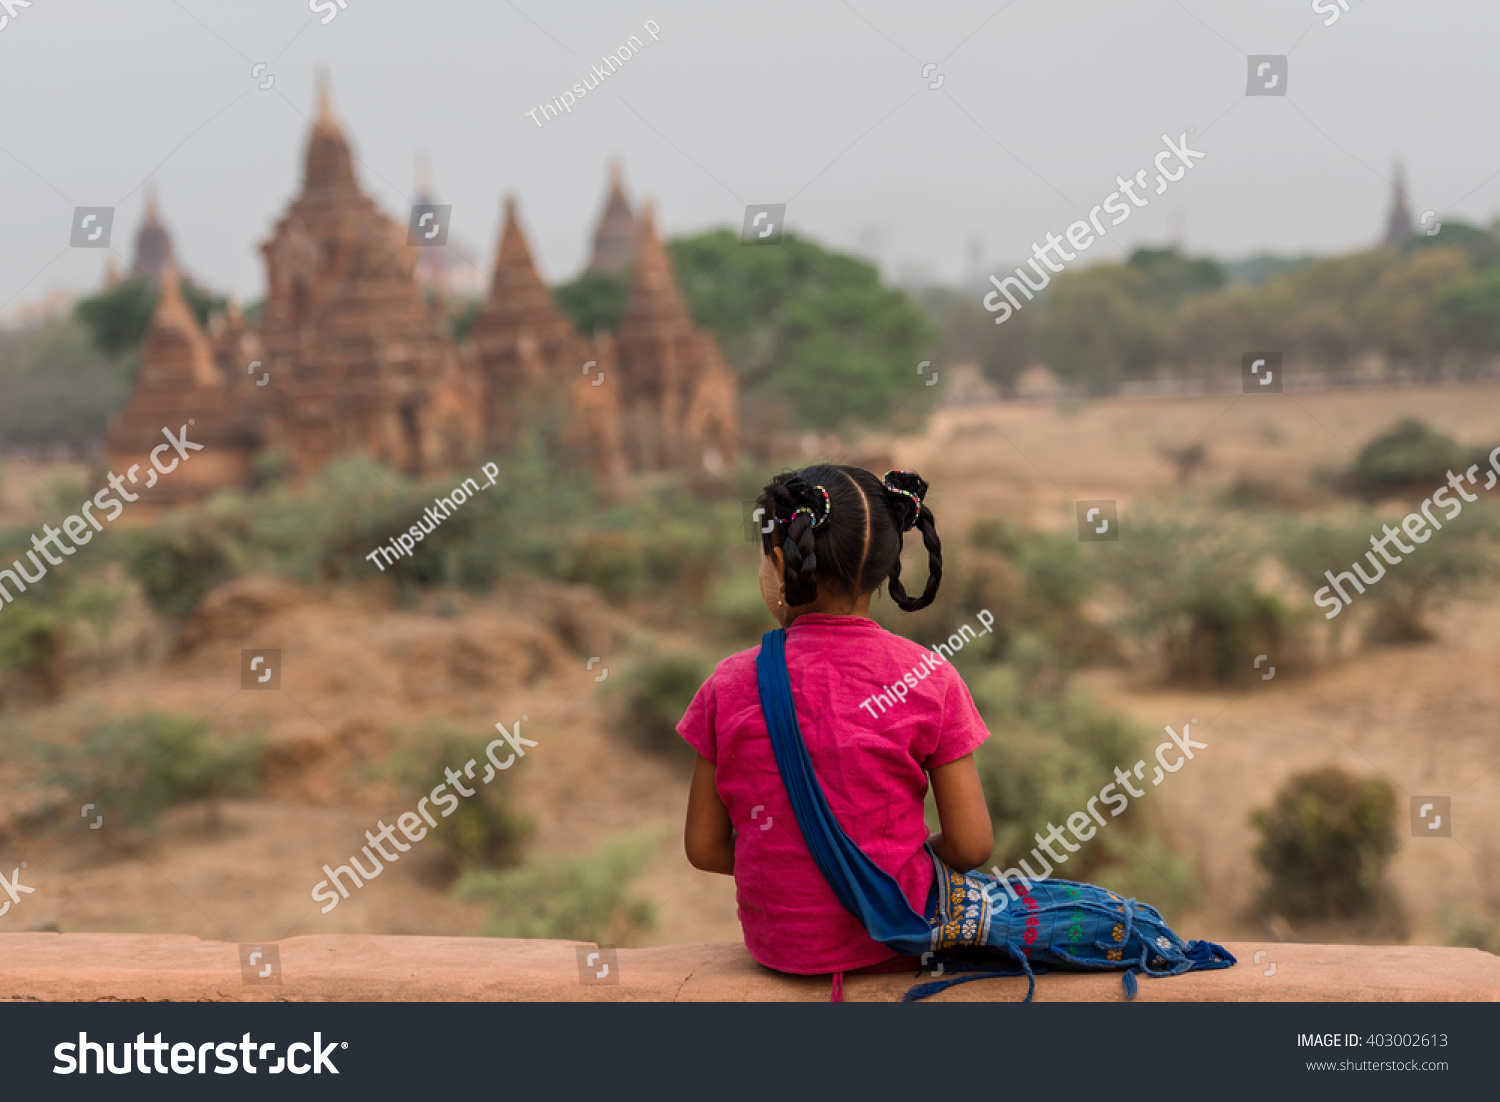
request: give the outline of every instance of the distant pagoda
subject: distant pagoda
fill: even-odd
[[[359,187],[349,144],[334,113],[326,80],[320,79],[318,112],[306,149],[303,186],[263,246],[268,286],[260,332],[274,399],[268,412],[270,437],[299,473],[315,471],[340,454],[359,451],[397,470],[422,476],[475,460],[479,441],[478,385],[462,371],[440,304],[429,305],[416,276],[419,248],[407,244],[407,226],[389,219]]]
[[[628,268],[633,260],[638,232],[636,220],[624,191],[623,170],[618,161],[612,161],[609,168],[607,198],[593,237],[593,254],[586,270],[590,273],[619,273]]]
[[[170,267],[176,269],[176,260],[171,238],[161,219],[154,190],[148,184],[144,220],[136,235],[134,254],[129,275],[133,278],[145,278],[158,285],[162,284],[164,271]]]
[[[623,383],[616,368],[612,339],[606,334],[581,337],[557,306],[538,273],[518,217],[516,199],[507,196],[495,266],[488,295],[468,334],[482,380],[484,440],[487,451],[508,451],[516,445],[524,428],[543,419],[556,419],[561,426],[560,441],[582,453],[586,465],[603,484],[616,484],[626,471],[617,398]]]
[[[140,347],[140,367],[131,397],[109,425],[104,446],[111,470],[128,479],[132,466],[139,468],[134,493],[152,476],[149,457],[152,450],[166,443],[163,428],[179,435],[185,427],[187,439],[203,446],[150,488],[150,504],[169,504],[200,500],[220,488],[243,485],[249,480],[253,455],[260,443],[258,435],[214,355],[214,349],[182,295],[177,271],[169,261],[158,273],[161,291],[150,325]],[[170,447],[159,462],[170,467],[175,455]]]
[[[1414,236],[1414,224],[1408,201],[1405,168],[1401,162],[1397,161],[1394,169],[1393,192],[1391,208],[1383,241],[1385,246],[1400,247]]]
[[[737,376],[725,361],[713,336],[695,325],[680,294],[671,260],[656,231],[653,208],[648,204],[641,210],[634,265],[626,306],[616,336],[616,350],[624,380],[625,437],[632,469],[643,470],[672,468],[703,469],[714,475],[735,456],[738,447]]]

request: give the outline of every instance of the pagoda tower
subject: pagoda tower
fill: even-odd
[[[623,171],[619,161],[612,161],[609,170],[609,185],[605,205],[598,222],[593,239],[593,253],[586,272],[619,273],[628,268],[633,259],[637,234],[637,226],[624,190]]]
[[[670,259],[656,232],[653,208],[647,203],[640,214],[634,266],[626,307],[615,339],[623,382],[625,434],[631,465],[634,469],[702,468],[715,473],[733,459],[738,447],[737,376],[724,360],[713,336],[695,326],[681,297]]]
[[[244,485],[249,481],[252,456],[259,442],[240,405],[236,392],[228,386],[214,358],[212,346],[182,296],[176,270],[169,262],[160,270],[161,292],[150,326],[140,348],[140,367],[134,390],[107,430],[105,448],[110,469],[127,478],[132,467],[139,467],[135,493],[152,475],[149,454],[165,441],[164,428],[177,435],[185,425],[190,441],[204,446],[149,488],[150,504],[168,504],[198,500],[223,487]],[[169,464],[175,455],[170,448],[161,462]]]
[[[334,113],[326,79],[320,79],[317,117],[307,144],[302,188],[262,247],[267,269],[267,294],[260,333],[266,366],[272,373],[268,434],[299,474],[313,472],[338,455],[356,450],[405,473],[422,474],[471,462],[479,440],[478,381],[463,370],[442,314],[427,304],[416,274],[419,248],[408,244],[406,226],[387,218],[358,185],[351,148]]]
[[[1400,247],[1410,240],[1414,232],[1412,216],[1407,195],[1405,168],[1401,162],[1397,160],[1394,170],[1392,205],[1383,242],[1387,246]]]
[[[161,219],[154,190],[148,184],[144,220],[137,233],[130,273],[130,278],[145,278],[158,285],[162,284],[164,270],[170,266],[175,269],[176,260],[170,236]]]
[[[576,448],[595,477],[607,485],[619,481],[625,470],[617,398],[621,382],[615,364],[613,345],[607,336],[583,339],[558,308],[536,269],[528,243],[519,223],[515,199],[507,196],[495,266],[485,303],[468,334],[482,380],[484,436],[486,451],[508,451],[514,447],[524,426],[554,422],[561,442]]]

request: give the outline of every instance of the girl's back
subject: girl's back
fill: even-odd
[[[839,824],[871,859],[896,878],[915,908],[925,910],[933,879],[933,865],[924,847],[929,833],[924,820],[927,771],[971,753],[988,734],[961,679],[942,658],[860,617],[811,614],[794,619],[787,633],[787,656],[796,710],[814,768]],[[775,761],[758,697],[755,662],[759,647],[726,658],[698,693],[677,729],[715,767],[718,793],[736,830],[735,869],[739,915],[748,949],[764,965],[793,973],[826,973],[860,968],[891,956],[838,901],[810,855],[797,826]],[[894,682],[908,689],[904,702],[888,691]]]
[[[941,657],[880,627],[868,616],[871,593],[885,582],[898,606],[913,612],[929,605],[941,574],[940,548],[920,476],[892,471],[882,481],[855,467],[815,467],[773,480],[761,502],[775,526],[764,535],[761,589],[769,610],[787,628],[786,651],[794,703],[811,762],[839,825],[870,859],[896,879],[914,908],[926,912],[934,874],[925,843],[956,867],[969,867],[988,856],[993,836],[970,754],[988,734],[961,678]],[[755,648],[726,658],[697,694],[677,730],[700,754],[690,799],[686,840],[689,858],[700,868],[734,875],[745,943],[758,962],[784,971],[809,974],[847,971],[892,957],[840,903],[815,864],[793,814],[774,756],[758,696]],[[902,532],[919,528],[929,554],[929,579],[921,597],[908,597],[899,579]],[[930,772],[944,832],[930,836],[923,815]]]

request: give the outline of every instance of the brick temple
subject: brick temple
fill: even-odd
[[[104,449],[110,469],[125,477],[138,466],[137,486],[148,478],[151,451],[164,443],[163,430],[189,426],[188,439],[205,446],[161,479],[151,490],[152,503],[171,504],[200,499],[220,488],[247,484],[251,477],[252,456],[259,442],[254,427],[232,411],[239,402],[226,373],[227,364],[216,357],[216,346],[203,331],[181,293],[179,275],[169,259],[155,272],[161,291],[149,329],[140,346],[140,368],[134,391],[107,431]],[[228,355],[232,347],[222,341],[217,348]],[[161,462],[171,463],[170,453]]]
[[[463,343],[454,342],[445,295],[420,267],[422,248],[408,244],[406,221],[389,218],[360,186],[354,156],[324,82],[305,154],[301,188],[262,245],[267,291],[258,327],[233,305],[204,332],[180,293],[171,245],[153,198],[143,232],[143,276],[155,269],[163,291],[142,354],[137,389],[109,428],[107,448],[112,463],[139,462],[138,446],[194,416],[213,445],[193,458],[198,477],[173,485],[171,501],[202,498],[218,488],[250,484],[258,453],[273,450],[295,478],[313,474],[341,454],[362,453],[400,472],[424,477],[508,453],[533,429],[583,463],[602,486],[616,487],[632,472],[673,469],[714,475],[734,458],[738,442],[737,380],[711,336],[692,323],[649,208],[632,212],[618,165],[612,166],[588,272],[631,273],[626,308],[617,333],[578,334],[537,271],[513,197],[505,200],[497,256],[485,299]]]

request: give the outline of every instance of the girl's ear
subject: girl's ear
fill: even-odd
[[[781,583],[783,590],[785,589],[785,572],[786,568],[784,552],[781,547],[773,547],[771,551],[770,556],[773,562],[775,575]]]

